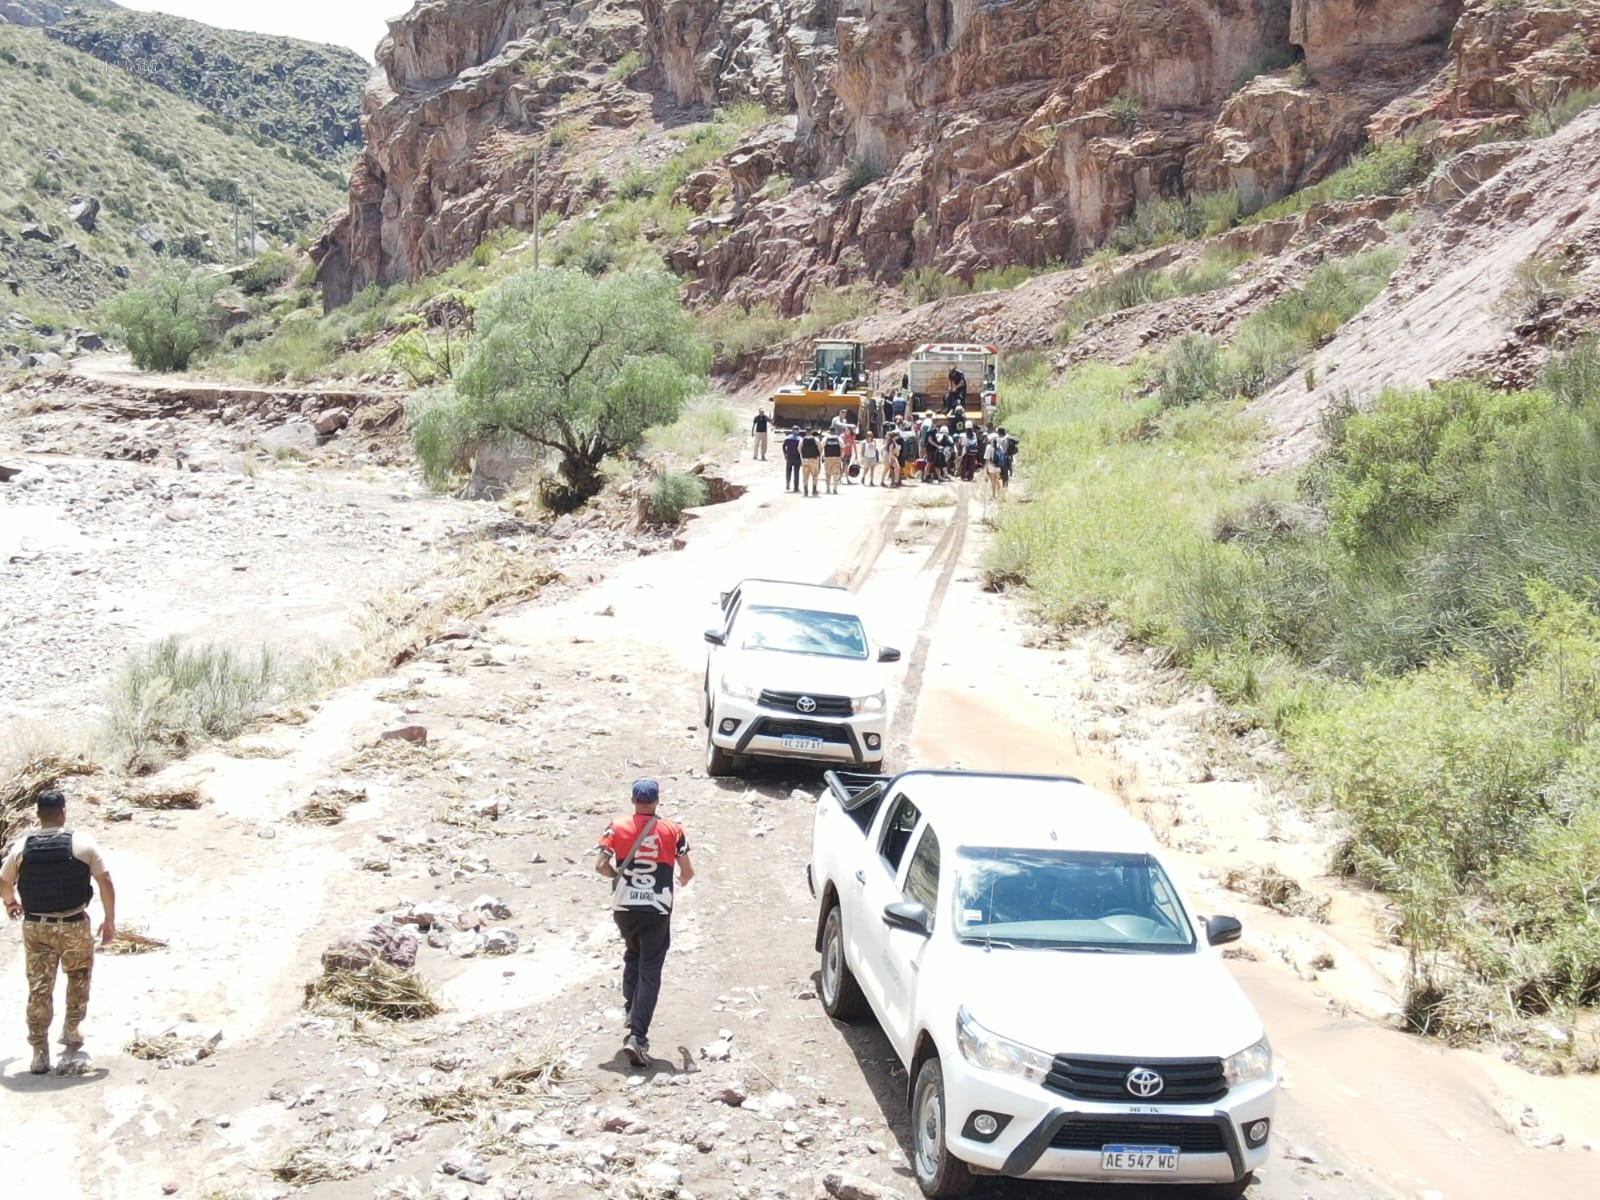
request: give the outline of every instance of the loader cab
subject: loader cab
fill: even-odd
[[[812,386],[813,390],[855,391],[866,387],[867,379],[865,363],[866,351],[864,342],[837,340],[816,342]]]

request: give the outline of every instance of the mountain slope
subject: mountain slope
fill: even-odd
[[[165,14],[108,9],[67,13],[49,26],[49,36],[187,99],[211,111],[324,160],[340,159],[361,146],[361,100],[370,70],[368,63],[348,49],[268,35],[227,30]]]
[[[40,30],[0,24],[0,299],[33,314],[83,310],[124,286],[123,278],[147,273],[162,255],[179,255],[192,262],[236,260],[233,239],[237,195],[241,240],[248,236],[252,197],[260,238],[287,242],[314,230],[341,202],[341,177],[326,165],[315,170],[295,160],[295,151],[279,143],[227,132],[220,117],[46,37]]]
[[[109,0],[67,0],[66,4],[54,0],[0,0],[0,24],[8,23],[28,27],[48,26],[60,20],[70,10],[111,11],[120,7]]]

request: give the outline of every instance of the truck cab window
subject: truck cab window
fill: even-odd
[[[937,906],[940,859],[939,842],[931,825],[926,828],[909,865],[904,890],[906,899],[922,904],[928,911],[932,928]]]
[[[881,857],[893,875],[898,875],[899,868],[910,842],[911,836],[920,818],[920,810],[908,798],[901,796],[896,802],[894,811],[886,823],[880,848]]]

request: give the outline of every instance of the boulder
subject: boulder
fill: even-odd
[[[313,426],[318,435],[324,437],[330,437],[347,427],[350,419],[350,414],[348,410],[343,408],[335,408],[319,414],[313,421]]]
[[[83,231],[91,233],[96,230],[101,207],[100,201],[92,196],[76,198],[65,210],[66,216]]]
[[[24,368],[54,370],[61,369],[64,365],[64,359],[60,354],[49,351],[31,352],[22,358]]]
[[[15,478],[21,474],[21,469],[0,465],[0,483],[8,482]]]
[[[43,243],[52,243],[59,239],[53,229],[47,226],[36,222],[23,224],[19,232],[22,239]]]
[[[385,921],[350,931],[331,944],[322,952],[322,964],[325,971],[360,971],[379,959],[398,969],[408,970],[415,966],[420,941],[415,933],[397,924]]]

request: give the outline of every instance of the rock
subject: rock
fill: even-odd
[[[204,509],[198,502],[191,500],[180,500],[172,503],[166,510],[164,516],[170,522],[179,523],[191,521],[196,519],[203,515]]]
[[[614,1110],[604,1115],[601,1120],[601,1129],[606,1132],[636,1134],[642,1134],[649,1131],[649,1124],[626,1110]]]
[[[49,351],[29,353],[22,358],[23,367],[30,369],[39,369],[56,370],[60,369],[65,365],[63,357],[59,354]]]
[[[483,938],[483,953],[493,956],[509,955],[516,952],[519,946],[519,938],[515,932],[505,929],[498,929],[487,932]]]
[[[23,239],[42,243],[52,243],[58,240],[57,235],[51,228],[39,223],[27,223],[20,228],[19,233]]]
[[[313,422],[313,427],[319,436],[328,437],[346,428],[349,423],[350,415],[348,410],[341,408],[336,408],[320,414]]]
[[[501,898],[489,895],[482,895],[472,902],[470,908],[488,918],[496,920],[507,920],[513,915],[508,904]]]
[[[428,741],[428,731],[426,727],[419,725],[408,725],[383,732],[380,737],[381,741],[394,740],[402,740],[415,745],[426,745]]]
[[[85,232],[91,233],[95,231],[101,207],[100,201],[94,196],[76,198],[65,210],[67,217]]]
[[[440,1165],[439,1170],[444,1174],[453,1176],[466,1182],[481,1185],[486,1184],[490,1177],[486,1164],[478,1156],[463,1148],[458,1148],[447,1155]]]
[[[273,454],[303,453],[315,450],[319,443],[319,436],[313,424],[305,420],[294,420],[261,435],[258,441],[262,449]]]
[[[669,1193],[681,1187],[683,1180],[682,1172],[668,1163],[658,1161],[647,1164],[641,1173],[646,1182],[652,1185],[652,1189]]]
[[[415,933],[399,925],[385,921],[348,932],[324,949],[321,959],[324,970],[361,971],[375,960],[381,960],[399,969],[410,971],[415,965],[420,940]]]
[[[458,929],[461,914],[459,908],[444,899],[414,902],[407,913],[397,918],[400,923],[415,924],[425,930],[439,928]]]
[[[841,1171],[831,1171],[824,1174],[820,1182],[824,1194],[837,1200],[899,1200],[898,1193],[892,1189],[886,1188],[870,1180]]]
[[[107,342],[101,335],[86,331],[81,331],[74,335],[74,342],[79,350],[89,352],[104,351],[107,347]]]
[[[22,469],[0,465],[0,483],[8,482],[22,474]]]
[[[700,1055],[702,1059],[712,1062],[726,1062],[732,1057],[732,1042],[723,1038],[700,1048]]]
[[[163,254],[167,248],[163,237],[153,225],[147,223],[136,228],[134,232],[135,236],[146,245],[149,250],[158,255]]]
[[[714,1102],[737,1108],[745,1104],[749,1097],[749,1092],[743,1085],[735,1084],[723,1088],[712,1095],[710,1099]]]
[[[1289,1148],[1284,1155],[1291,1160],[1313,1165],[1320,1162],[1319,1157],[1306,1147],[1297,1145]]]
[[[456,934],[450,938],[447,947],[449,953],[453,956],[459,958],[468,958],[477,956],[485,947],[486,938],[480,933],[473,930]]]

